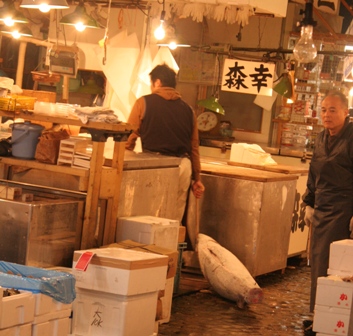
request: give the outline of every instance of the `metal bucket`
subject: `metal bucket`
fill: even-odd
[[[11,142],[12,146],[12,156],[15,157],[25,159],[34,159],[37,143],[38,145],[39,138],[44,128],[42,125],[37,124],[33,124],[29,121],[25,121],[24,123],[14,123],[10,126],[12,129],[12,138]]]

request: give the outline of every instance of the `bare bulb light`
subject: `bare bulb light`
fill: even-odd
[[[7,17],[3,20],[4,22],[4,24],[9,27],[15,26],[14,25],[14,19],[13,21],[12,17]]]
[[[317,54],[317,50],[315,46],[314,42],[312,38],[313,30],[313,26],[309,25],[305,26],[301,26],[301,36],[299,40],[295,46],[293,52],[293,54],[296,60],[302,63],[307,63],[311,62],[316,58]]]
[[[41,5],[40,3],[39,10],[44,13],[45,13],[49,12],[51,8],[50,7],[48,4],[44,3],[42,3]]]
[[[14,39],[19,39],[21,35],[19,32],[19,31],[16,30],[12,32],[12,35]]]
[[[79,22],[75,24],[75,29],[80,32],[84,31],[86,28],[86,26],[81,22]]]
[[[157,29],[154,31],[154,35],[157,40],[162,40],[165,36],[165,31],[163,27],[163,22],[161,22]]]

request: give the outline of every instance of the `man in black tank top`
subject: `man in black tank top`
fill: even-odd
[[[180,168],[179,187],[177,205],[177,213],[176,218],[181,221],[184,213],[187,195],[190,185],[196,198],[200,198],[204,191],[204,187],[200,179],[200,164],[198,131],[195,113],[189,105],[181,99],[180,93],[175,89],[176,85],[176,72],[165,64],[154,67],[150,74],[151,82],[151,94],[139,98],[135,103],[128,119],[128,123],[136,127],[136,131],[130,135],[125,148],[132,151],[135,147],[136,139],[140,136],[143,151],[178,157],[182,158]]]

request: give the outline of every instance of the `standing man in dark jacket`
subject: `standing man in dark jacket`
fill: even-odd
[[[339,91],[330,91],[322,101],[321,112],[322,121],[325,130],[318,134],[310,166],[306,193],[303,199],[306,205],[305,223],[311,227],[311,249],[310,253],[311,275],[311,286],[310,311],[314,312],[317,282],[318,277],[327,276],[327,272],[329,260],[330,244],[335,241],[350,238],[350,233],[352,229],[353,203],[353,124],[349,122],[347,97]],[[310,322],[305,320],[304,325],[307,330],[306,335],[316,335],[310,329]]]
[[[188,191],[191,183],[192,190],[196,198],[200,198],[204,191],[204,187],[200,179],[200,169],[199,144],[198,131],[195,113],[189,105],[181,99],[181,95],[176,90],[176,72],[165,64],[154,67],[150,74],[152,94],[141,97],[136,101],[128,118],[128,122],[137,128],[135,132],[130,135],[125,148],[133,151],[137,137],[141,137],[142,150],[146,152],[152,152],[181,158],[178,197],[176,207],[176,218],[181,221],[184,213]]]

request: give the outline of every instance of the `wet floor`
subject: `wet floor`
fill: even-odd
[[[256,280],[264,293],[263,303],[250,305],[243,309],[239,309],[236,304],[221,297],[212,291],[207,282],[201,275],[193,275],[183,272],[181,276],[178,293],[173,298],[171,317],[169,323],[161,324],[158,331],[159,336],[183,335],[188,336],[226,336],[231,335],[244,336],[280,336],[303,335],[302,326],[302,320],[312,317],[309,312],[310,268],[304,265],[287,266],[284,272],[279,271],[257,277]]]

